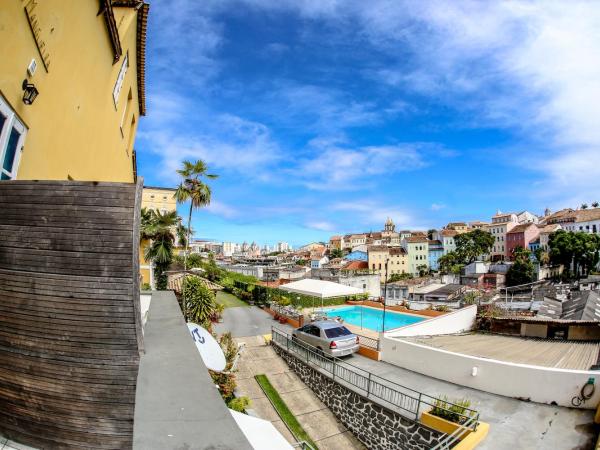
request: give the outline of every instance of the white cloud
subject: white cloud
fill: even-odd
[[[586,163],[600,156],[600,57],[600,7],[596,1],[527,1],[493,2],[443,0],[422,2],[389,0],[358,1],[316,0],[250,1],[253,6],[268,9],[290,9],[309,19],[326,21],[341,28],[357,30],[354,35],[365,37],[379,52],[387,52],[391,60],[383,67],[368,69],[376,78],[391,86],[436,98],[472,115],[471,123],[467,120],[462,126],[502,126],[521,134],[521,139],[544,151],[530,150],[526,156],[514,160],[524,168],[537,172],[546,181],[541,184],[540,194],[563,195],[566,190],[600,190],[600,165]],[[378,113],[367,108],[350,108],[349,124],[374,119]],[[350,153],[348,160],[360,158]]]
[[[270,84],[269,88],[272,92],[264,97],[268,103],[262,105],[262,111],[267,113],[271,112],[281,124],[297,127],[301,126],[308,131],[331,134],[347,128],[360,127],[380,122],[383,115],[375,102],[358,101],[349,94],[332,87],[319,86],[308,84],[299,84],[288,81],[281,81]]]
[[[262,124],[231,115],[224,115],[217,117],[213,117],[211,126],[201,132],[191,131],[186,132],[176,127],[163,128],[139,133],[139,138],[145,141],[150,149],[162,159],[161,170],[164,177],[172,180],[177,177],[175,171],[184,159],[202,159],[212,168],[234,172],[251,179],[267,179],[273,165],[280,160],[282,156],[277,143],[273,140],[269,129]],[[202,121],[202,117],[196,119]]]
[[[336,212],[340,212],[349,214],[349,223],[345,225],[346,230],[352,227],[363,229],[366,227],[372,227],[377,230],[381,229],[389,216],[396,225],[397,229],[406,228],[412,229],[421,228],[417,223],[414,216],[409,212],[396,207],[387,205],[375,200],[362,198],[358,198],[351,201],[342,201],[336,202],[328,206],[327,209]]]
[[[430,209],[433,211],[438,211],[445,208],[446,206],[446,205],[438,203],[433,203],[432,205],[431,203]]]
[[[223,217],[229,219],[237,217],[239,215],[239,211],[235,208],[220,201],[212,200],[210,204],[205,209],[212,214]]]
[[[295,170],[304,181],[307,186],[313,189],[343,189],[354,190],[364,187],[363,183],[367,182],[369,177],[384,175],[391,175],[399,172],[415,170],[425,167],[428,163],[421,152],[428,145],[424,144],[404,144],[350,148],[333,145],[326,141],[313,141],[317,151],[314,157],[302,161]]]
[[[309,221],[305,224],[308,228],[323,231],[334,231],[336,228],[335,224],[331,222],[327,221]]]

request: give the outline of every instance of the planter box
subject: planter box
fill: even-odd
[[[429,412],[422,412],[420,420],[421,424],[425,425],[433,429],[447,434],[451,434],[462,426],[456,423],[455,423],[434,415]],[[468,436],[473,430],[469,429],[459,438],[462,440]]]

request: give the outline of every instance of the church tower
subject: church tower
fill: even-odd
[[[385,222],[384,231],[389,232],[394,232],[395,230],[395,225],[389,216]]]

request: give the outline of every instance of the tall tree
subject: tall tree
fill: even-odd
[[[217,179],[217,175],[208,173],[208,168],[204,161],[198,160],[194,163],[184,160],[182,169],[177,170],[178,174],[183,178],[174,195],[178,203],[190,202],[187,229],[187,236],[184,257],[184,270],[187,270],[187,258],[189,251],[189,246],[192,216],[193,210],[210,204],[211,198],[211,190],[204,180],[211,179]],[[184,301],[184,318],[186,315],[186,304]],[[185,284],[183,285],[184,291],[183,293],[185,297]]]
[[[534,271],[534,267],[530,257],[531,253],[528,249],[519,246],[515,248],[513,255],[515,260],[507,272],[506,277],[506,286],[513,286],[530,283],[533,281]]]
[[[166,289],[167,285],[167,278],[165,272],[169,267],[173,259],[173,252],[175,241],[175,237],[174,230],[178,222],[177,211],[162,213],[158,210],[149,210],[144,208],[141,213],[140,236],[140,240],[151,240],[150,246],[146,247],[144,257],[148,260],[154,262],[154,270],[156,281],[156,288],[160,290]]]
[[[456,251],[451,251],[446,254],[438,258],[438,265],[439,269],[442,274],[459,274],[461,270],[464,265],[461,258]]]
[[[177,243],[178,247],[187,247],[188,236],[188,232],[189,234],[193,234],[193,230],[188,230],[188,228],[182,224],[180,219],[177,225],[176,229]]]
[[[565,268],[568,277],[571,273],[571,268],[574,276],[587,275],[591,270],[595,270],[600,259],[600,236],[596,234],[592,234],[584,232],[568,232],[564,230],[558,230],[550,235],[549,239],[550,255],[551,261],[555,264],[562,264]]]
[[[331,259],[336,258],[342,258],[343,256],[343,252],[341,249],[337,248],[331,248],[329,252],[329,256]]]
[[[456,251],[462,264],[469,264],[474,261],[476,261],[479,256],[489,253],[494,243],[494,237],[488,232],[481,229],[477,229],[466,233],[458,234],[454,239],[456,246]]]

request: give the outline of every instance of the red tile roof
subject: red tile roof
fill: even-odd
[[[413,237],[409,237],[405,238],[406,242],[411,243],[427,243],[428,241],[427,237],[425,236],[411,236]]]
[[[344,270],[363,270],[368,269],[368,262],[364,261],[351,261],[342,268]]]
[[[509,234],[522,233],[524,232],[531,227],[535,227],[537,229],[536,225],[532,223],[526,223],[524,224],[518,225],[514,227],[509,231],[506,233]]]

